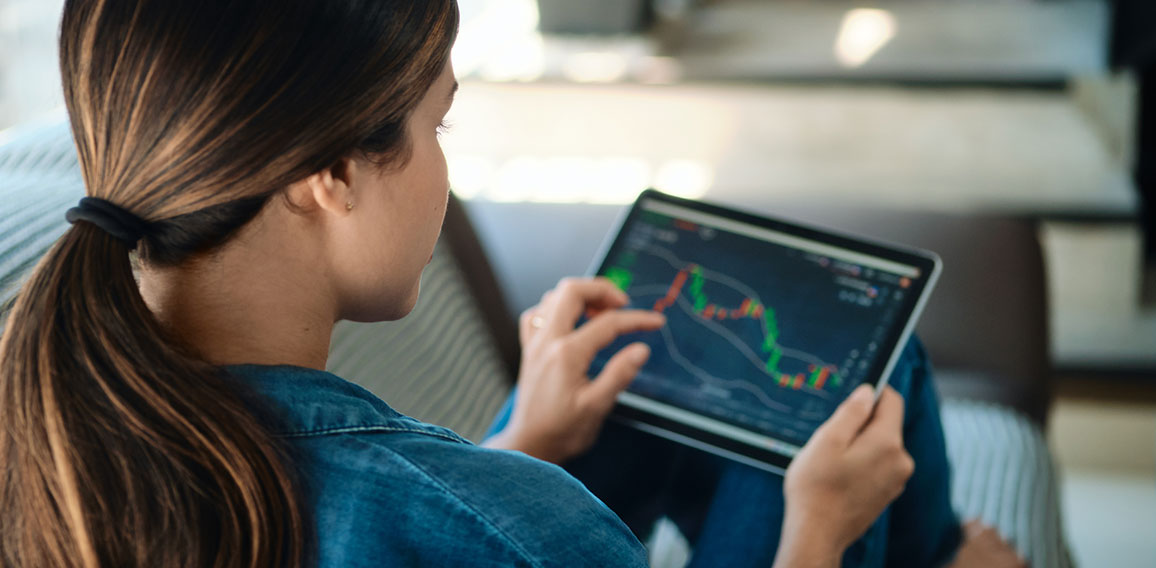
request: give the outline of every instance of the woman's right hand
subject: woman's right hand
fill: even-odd
[[[898,497],[914,470],[914,462],[903,446],[902,431],[904,404],[902,397],[891,387],[884,388],[877,404],[873,404],[874,390],[868,384],[857,388],[815,433],[788,468],[784,486],[786,509],[776,566],[804,567],[838,566],[845,549],[866,531],[888,504]]]

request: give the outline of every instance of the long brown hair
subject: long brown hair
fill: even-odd
[[[76,222],[39,263],[11,309],[0,347],[0,564],[24,566],[281,566],[308,564],[311,526],[291,461],[232,381],[173,337],[150,313],[134,280],[128,246],[87,222]],[[284,187],[356,151],[391,165],[408,159],[406,119],[445,66],[458,25],[454,0],[250,0],[69,0],[61,24],[60,55],[65,95],[87,194],[117,204],[148,222],[148,229],[138,248],[141,263],[174,266],[222,245]]]

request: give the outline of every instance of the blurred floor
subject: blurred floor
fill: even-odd
[[[1047,256],[1051,300],[1053,356],[1057,366],[1099,369],[1151,369],[1156,377],[1156,306],[1142,304],[1140,292],[1142,248],[1140,230],[1132,223],[1093,223],[1045,222],[1040,234]]]
[[[1060,382],[1049,425],[1048,440],[1060,469],[1064,523],[1069,543],[1078,566],[1135,568],[1152,567],[1156,555],[1156,492],[1156,394],[1150,386],[1117,382],[1103,385],[1103,375],[1071,376]]]
[[[1062,493],[1066,517],[1065,522],[1073,554],[1079,565],[1085,567],[1150,568],[1156,555],[1156,545],[1151,538],[1156,532],[1156,490],[1152,475],[1130,474],[1108,474],[1098,471],[1066,470]]]
[[[678,193],[737,203],[753,194],[786,200],[881,205],[920,209],[1004,211],[1037,214],[1131,214],[1137,201],[1123,168],[1099,137],[1096,128],[1066,92],[1000,91],[977,89],[907,89],[895,87],[773,86],[506,84],[466,82],[449,120],[455,127],[445,141],[455,188],[462,196],[507,201],[630,201],[640,185],[657,184]],[[699,175],[664,175],[674,162]]]
[[[869,77],[923,81],[962,80],[993,81],[1050,81],[1102,70],[1107,59],[1109,3],[1098,0],[1008,1],[1004,0],[955,2],[931,1],[849,2],[769,2],[761,0],[729,0],[711,3],[687,17],[686,29],[673,41],[691,79],[715,79],[793,77]]]

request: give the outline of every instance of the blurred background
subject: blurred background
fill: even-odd
[[[1003,216],[1029,221],[1043,252],[1045,280],[1037,292],[1045,298],[1048,387],[1046,435],[1062,474],[1063,522],[1073,556],[1084,566],[1151,566],[1156,556],[1156,221],[1156,4],[1148,0],[880,0],[875,2],[778,0],[459,0],[463,18],[453,61],[462,86],[443,139],[454,192],[465,201],[515,310],[532,304],[554,275],[537,278],[516,272],[538,243],[549,240],[529,218],[523,230],[507,226],[512,215],[557,214],[595,229],[556,246],[587,262],[612,213],[650,186],[679,195],[775,212],[840,207],[965,216]],[[0,0],[0,138],[63,117],[55,44],[61,0]],[[979,274],[996,290],[1014,273]]]

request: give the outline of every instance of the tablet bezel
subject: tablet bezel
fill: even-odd
[[[933,252],[742,211],[720,205],[681,198],[648,189],[640,194],[634,203],[620,218],[615,230],[609,233],[587,274],[595,276],[603,272],[624,240],[626,229],[639,217],[644,202],[651,200],[736,222],[756,228],[774,231],[858,254],[915,267],[928,277],[916,279],[902,308],[903,317],[891,329],[881,349],[888,357],[880,357],[870,371],[868,383],[876,388],[876,396],[886,384],[942,271],[942,260]],[[652,402],[669,408],[664,415],[638,407],[648,397],[625,391],[620,396],[610,418],[650,433],[765,470],[783,473],[794,457],[783,448],[792,446],[791,442],[772,443],[767,447],[734,439],[669,417],[671,407],[712,422],[717,420],[663,401]],[[771,436],[734,425],[759,437],[778,440]]]

